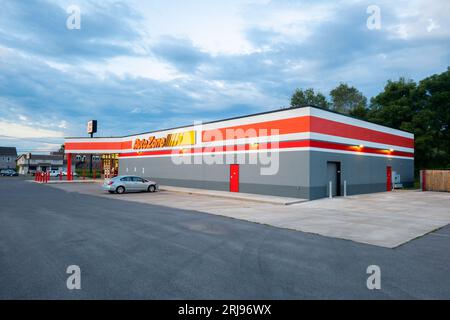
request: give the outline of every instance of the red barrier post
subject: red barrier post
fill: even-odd
[[[82,175],[82,179],[85,180],[86,172],[85,173],[85,168],[83,168]]]
[[[47,172],[47,180],[46,182],[47,184],[50,180],[50,172]]]
[[[67,180],[70,181],[71,179],[72,172],[71,161],[71,153],[67,153],[66,155],[67,159]]]
[[[59,180],[62,181],[62,170],[60,170],[59,173]]]
[[[93,173],[93,180],[97,179],[96,178],[96,171],[94,168]]]

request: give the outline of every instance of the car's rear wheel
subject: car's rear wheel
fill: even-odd
[[[156,186],[154,185],[150,185],[148,188],[148,192],[155,192],[156,190]]]
[[[116,193],[121,194],[123,194],[125,192],[125,188],[121,186],[120,186],[116,188]]]

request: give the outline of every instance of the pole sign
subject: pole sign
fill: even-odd
[[[97,120],[90,120],[89,122],[88,120],[87,127],[87,132],[88,134],[92,134],[97,132]]]

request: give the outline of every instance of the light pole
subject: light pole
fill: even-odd
[[[89,120],[87,124],[87,132],[90,136],[90,138],[93,138],[94,133],[98,132],[97,131],[97,120]],[[92,175],[93,159],[93,155],[91,152],[90,156],[90,160],[89,169],[90,175]]]

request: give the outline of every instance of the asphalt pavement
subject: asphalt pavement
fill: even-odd
[[[199,212],[70,192],[24,181],[21,177],[0,178],[0,299],[263,299],[323,299],[450,298],[450,226],[445,227],[393,249],[385,248],[285,229]],[[81,289],[69,290],[66,285],[67,277],[66,268],[71,265],[78,265],[81,271]],[[366,283],[369,276],[366,272],[368,265],[378,265],[381,271],[381,290],[368,290]]]

